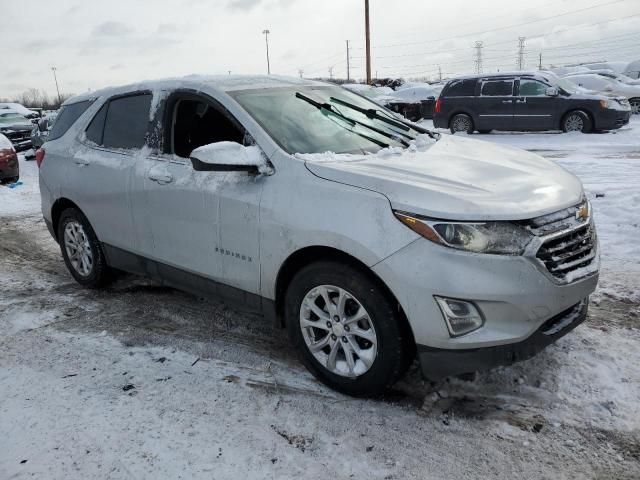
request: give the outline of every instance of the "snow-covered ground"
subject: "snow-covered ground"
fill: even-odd
[[[573,478],[640,479],[640,212],[640,119],[634,119],[632,126],[613,134],[492,134],[476,138],[519,146],[552,158],[582,178],[594,208],[602,250],[602,278],[586,323],[533,359],[514,366],[480,374],[473,382],[451,379],[434,386],[421,381],[415,366],[385,399],[361,400],[340,395],[319,384],[301,367],[288,347],[285,333],[259,319],[239,313],[221,303],[209,302],[129,276],[104,291],[86,291],[72,281],[40,217],[36,162],[21,161],[22,185],[13,189],[0,187],[0,479],[9,478],[153,478],[390,478]]]

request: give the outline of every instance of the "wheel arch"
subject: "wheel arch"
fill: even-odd
[[[338,249],[325,246],[307,246],[292,253],[282,264],[276,277],[275,294],[275,305],[276,313],[282,326],[284,327],[284,300],[287,289],[296,273],[309,264],[319,261],[338,261],[346,263],[360,270],[374,280],[393,303],[397,306],[402,323],[401,327],[408,343],[407,347],[411,349],[411,354],[415,353],[415,338],[410,324],[402,306],[391,290],[379,276],[364,263],[355,257]]]
[[[74,202],[67,198],[63,197],[56,200],[53,204],[51,210],[51,214],[52,228],[55,239],[58,241],[58,225],[61,215],[63,211],[69,208],[74,208],[81,212],[84,216],[84,213]]]

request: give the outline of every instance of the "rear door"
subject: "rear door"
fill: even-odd
[[[478,107],[478,121],[476,127],[479,130],[488,130],[492,129],[503,130],[513,130],[514,108],[514,101],[513,92],[515,83],[513,78],[486,78],[481,80],[480,85],[480,96],[475,100]]]
[[[546,90],[551,86],[536,79],[530,78],[520,78],[515,101],[514,120],[514,124],[517,130],[550,130],[557,127],[555,120],[558,108],[558,100],[556,97],[546,96]]]
[[[79,206],[88,218],[101,241],[112,246],[131,251],[135,249],[136,239],[131,208],[130,187],[132,172],[145,144],[149,123],[149,112],[152,98],[150,92],[138,92],[111,98],[100,108],[91,121],[85,132],[86,137],[77,150],[68,169],[69,185],[73,186],[74,200]]]

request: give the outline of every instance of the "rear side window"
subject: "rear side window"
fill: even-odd
[[[489,81],[485,81],[482,86],[481,95],[484,96],[511,96],[513,92],[513,80],[493,80]]]
[[[446,97],[461,96],[474,96],[477,79],[465,79],[463,80],[455,80],[450,83],[445,95]]]
[[[140,148],[144,145],[149,123],[149,114],[152,97],[151,93],[145,93],[117,98],[110,100],[96,114],[86,131],[87,139],[99,145],[110,148],[120,148],[125,149]]]
[[[49,132],[48,140],[53,140],[58,138],[65,134],[76,121],[87,109],[92,104],[93,100],[88,100],[64,106],[58,115],[50,133]]]

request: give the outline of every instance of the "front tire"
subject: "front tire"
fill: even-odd
[[[578,132],[587,133],[591,132],[592,128],[592,123],[589,117],[585,112],[581,111],[573,111],[566,114],[562,122],[562,129],[565,133],[572,132]]]
[[[474,129],[473,120],[469,115],[465,114],[457,114],[452,117],[449,124],[450,130],[452,134],[459,133],[465,133],[469,134],[473,133]]]
[[[640,97],[636,98],[633,98],[629,99],[629,103],[631,107],[631,114],[637,115],[640,114]]]
[[[63,211],[58,222],[57,236],[65,263],[70,273],[78,283],[88,288],[97,289],[105,286],[113,280],[112,270],[108,267],[104,253],[95,233],[89,222],[82,212],[74,208],[70,208]]]
[[[325,261],[311,264],[301,269],[293,278],[286,293],[285,302],[285,316],[290,339],[305,366],[322,382],[334,389],[353,396],[373,396],[381,394],[403,374],[409,362],[406,357],[410,354],[397,306],[389,297],[377,280],[363,270],[344,263]]]

